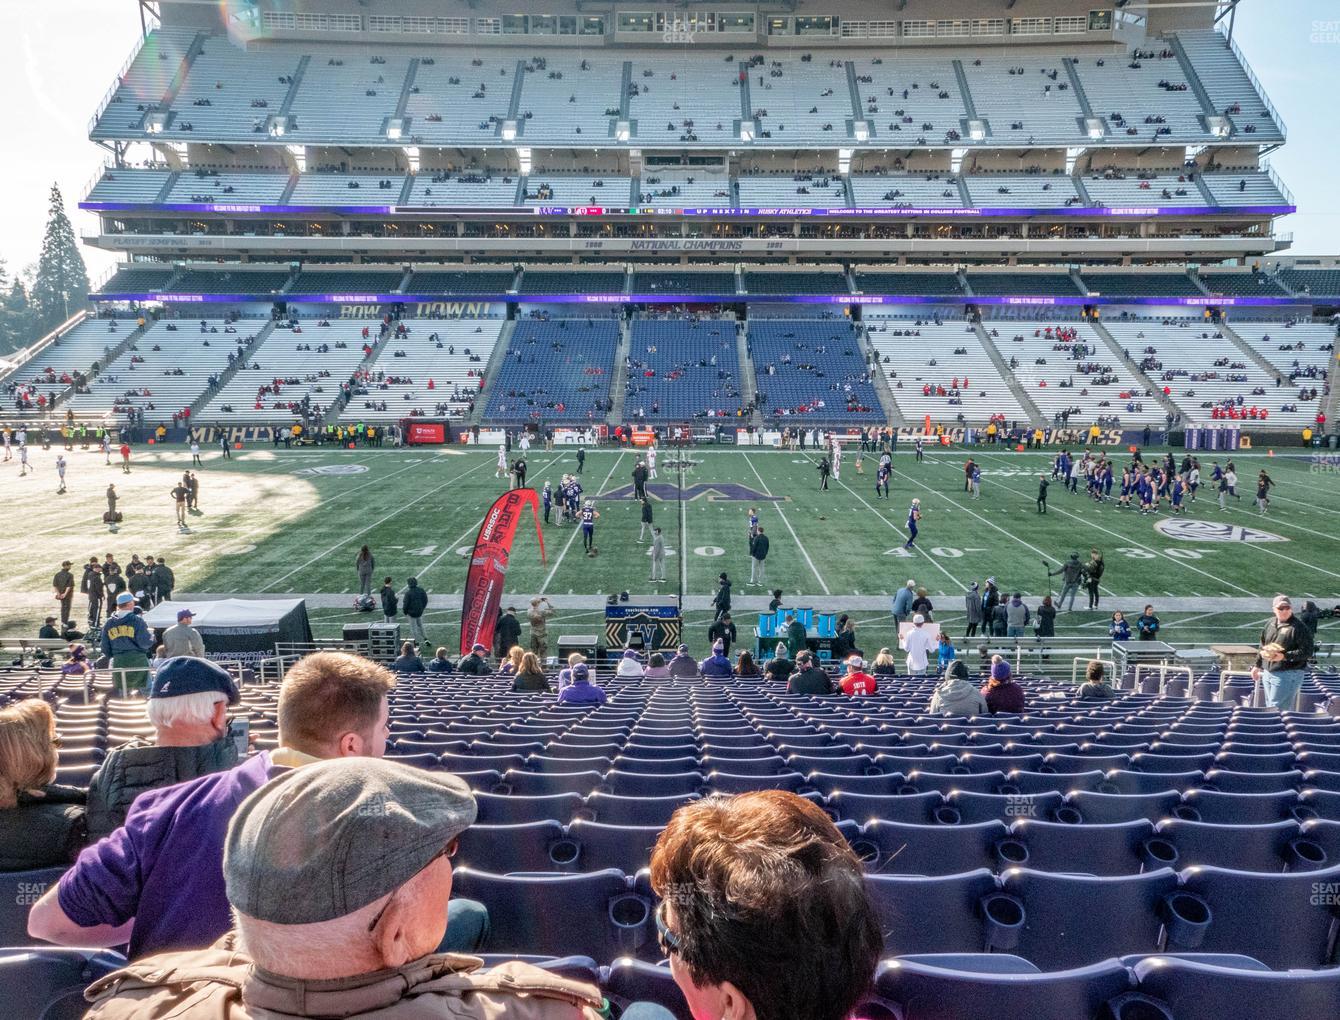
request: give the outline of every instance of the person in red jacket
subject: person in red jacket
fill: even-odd
[[[840,687],[843,693],[848,696],[862,696],[875,694],[877,690],[877,682],[875,677],[865,672],[865,662],[859,655],[853,655],[846,660],[847,673],[840,682]]]

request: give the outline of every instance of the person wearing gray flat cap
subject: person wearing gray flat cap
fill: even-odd
[[[235,934],[208,950],[151,956],[93,983],[86,992],[93,1020],[190,1016],[253,1020],[297,1017],[441,1018],[597,1020],[604,1001],[598,988],[514,961],[484,971],[477,957],[435,953],[446,929],[457,839],[476,819],[475,797],[462,779],[385,760],[344,758],[311,764],[276,778],[247,797],[230,822],[223,861],[227,895],[235,916]]]

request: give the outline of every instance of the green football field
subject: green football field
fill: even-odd
[[[1051,487],[1049,514],[1036,513],[1037,473],[1050,473],[1051,452],[970,452],[984,465],[980,499],[963,493],[964,449],[935,449],[919,464],[908,449],[895,455],[890,500],[875,498],[873,458],[858,475],[854,450],[844,455],[841,477],[820,493],[814,453],[711,449],[661,452],[653,492],[656,521],[668,539],[667,584],[651,585],[646,545],[638,545],[639,506],[626,496],[636,452],[591,451],[581,481],[599,510],[596,557],[586,557],[576,527],[546,526],[544,563],[530,523],[519,530],[506,583],[520,609],[535,592],[552,596],[560,609],[557,631],[594,631],[610,592],[685,594],[687,636],[702,640],[718,573],[730,573],[741,637],[774,586],[784,591],[786,604],[853,614],[863,648],[893,641],[888,598],[909,578],[926,589],[937,607],[936,620],[959,634],[967,584],[994,575],[1003,591],[1021,590],[1033,603],[1049,590],[1043,562],[1055,567],[1071,552],[1104,551],[1103,611],[1061,616],[1058,634],[1104,638],[1111,608],[1136,616],[1147,601],[1157,606],[1168,641],[1251,640],[1276,590],[1315,599],[1326,608],[1340,601],[1340,471],[1331,463],[1302,454],[1236,453],[1243,498],[1223,512],[1205,491],[1184,517],[1143,516]],[[217,449],[204,454],[199,513],[178,533],[169,491],[191,460],[187,449],[140,447],[128,475],[90,450],[69,453],[69,493],[56,496],[55,450],[32,450],[33,472],[20,478],[17,459],[0,465],[8,528],[0,545],[5,577],[0,636],[29,635],[53,607],[49,583],[60,562],[113,552],[122,564],[134,553],[165,556],[177,575],[177,597],[306,595],[318,635],[333,636],[344,621],[368,618],[352,611],[355,552],[366,541],[376,555],[378,576],[417,577],[433,598],[426,621],[430,638],[454,646],[467,558],[483,514],[508,483],[495,477],[496,452],[457,449],[365,450],[248,448],[225,460]],[[755,505],[771,542],[767,586],[748,586],[747,511]],[[529,452],[529,481],[537,487],[577,468],[574,447]],[[116,483],[126,521],[115,535],[101,523],[107,483]],[[1268,515],[1260,517],[1251,498],[1262,466],[1278,483]],[[922,501],[921,534],[912,550],[903,549],[908,505],[914,496]],[[1214,456],[1202,456],[1206,476]]]

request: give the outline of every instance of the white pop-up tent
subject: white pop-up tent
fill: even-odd
[[[188,609],[193,612],[193,625],[203,638],[207,653],[274,652],[275,642],[310,643],[313,639],[304,599],[223,599],[214,601],[200,600],[163,602],[144,613],[145,622],[153,629],[160,630],[175,625],[179,610]]]

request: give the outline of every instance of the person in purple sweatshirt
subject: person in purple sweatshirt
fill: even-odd
[[[557,704],[582,705],[603,705],[606,701],[606,694],[603,688],[590,682],[588,666],[584,663],[579,663],[572,668],[572,683],[559,692]]]

